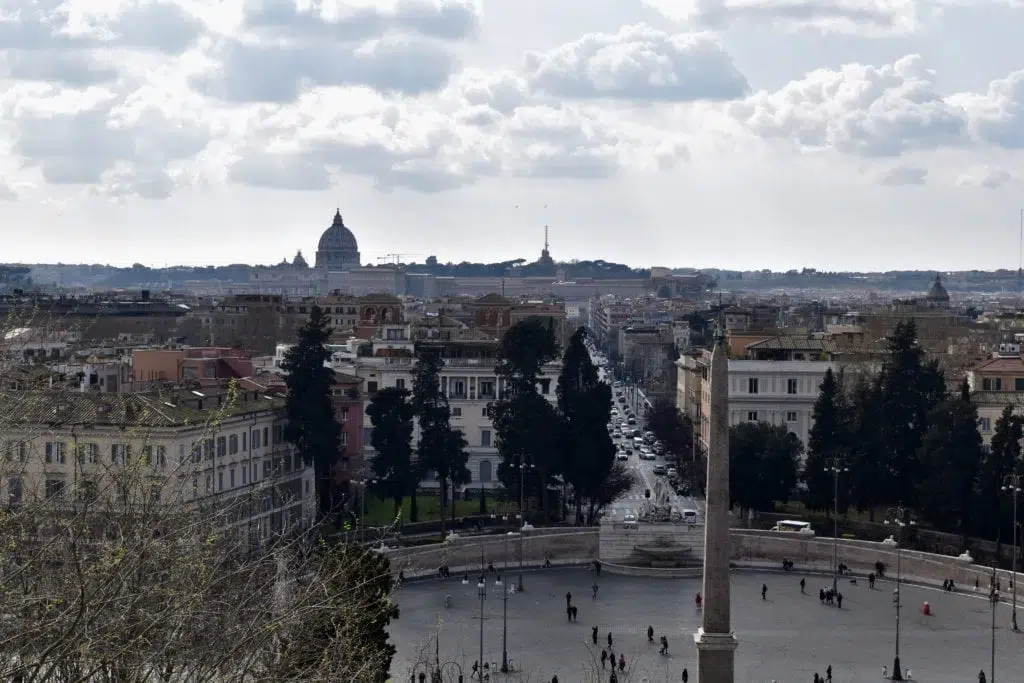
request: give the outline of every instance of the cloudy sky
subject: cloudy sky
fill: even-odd
[[[601,258],[641,265],[852,269],[1017,267],[1024,151],[1024,0],[0,0],[0,75],[0,205],[4,261],[175,264],[275,262],[301,248],[309,258],[338,206],[359,240],[364,262],[400,251],[409,260],[496,260],[538,256],[548,224],[555,259]]]

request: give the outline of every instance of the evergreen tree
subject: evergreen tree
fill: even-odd
[[[562,457],[559,470],[575,491],[576,524],[582,523],[584,499],[590,501],[592,511],[599,503],[603,486],[615,463],[616,447],[606,427],[610,420],[612,395],[610,385],[600,380],[598,371],[592,362],[586,344],[586,328],[580,327],[572,336],[566,348],[557,387],[558,406],[563,422]]]
[[[861,375],[857,381],[850,396],[849,452],[850,480],[853,502],[860,511],[869,511],[869,517],[873,522],[876,507],[888,501],[883,487],[890,475],[883,437],[879,428],[882,421],[882,392],[880,376],[869,378]]]
[[[745,510],[771,511],[775,502],[788,500],[798,480],[800,457],[804,449],[799,439],[783,425],[774,425],[764,422],[746,422],[730,427],[730,496],[732,505],[738,505]]]
[[[404,389],[389,387],[380,390],[374,395],[366,411],[372,423],[371,446],[376,452],[371,464],[376,481],[374,488],[377,494],[394,502],[396,518],[400,513],[402,502],[419,483],[421,476],[412,459],[412,439],[414,431],[414,411],[408,399],[410,393]],[[410,521],[417,521],[412,518],[414,512],[410,509]]]
[[[923,474],[918,456],[931,411],[946,398],[945,381],[937,362],[926,360],[924,351],[918,343],[915,323],[912,319],[898,323],[888,341],[888,356],[881,371],[881,427],[890,477],[876,483],[888,494],[885,502],[916,506],[918,486]]]
[[[467,442],[461,432],[453,429],[450,422],[451,411],[447,397],[441,389],[440,374],[445,362],[438,351],[421,345],[416,352],[416,362],[413,373],[412,407],[420,428],[420,435],[417,447],[417,466],[422,471],[434,471],[437,475],[440,489],[441,505],[441,532],[444,536],[444,511],[449,482],[460,484],[469,481]],[[452,515],[454,520],[454,505],[452,505]]]
[[[923,439],[919,458],[924,476],[920,484],[920,512],[940,530],[960,533],[965,544],[970,528],[973,499],[981,458],[982,437],[978,431],[977,410],[970,398],[965,379],[963,389],[959,396],[948,399],[935,408],[929,418],[929,427]]]
[[[330,352],[327,347],[331,334],[329,319],[318,306],[313,306],[308,319],[297,331],[298,342],[286,351],[281,367],[284,372],[287,396],[285,409],[287,420],[284,430],[284,438],[294,446],[307,466],[313,465],[319,517],[326,520],[335,508],[333,470],[342,453],[341,430],[332,399],[332,392],[335,381],[334,372],[329,366]]]
[[[1012,538],[1012,497],[1003,493],[1001,489],[1005,476],[1021,470],[1021,442],[1024,437],[1024,420],[1014,413],[1014,405],[1007,404],[996,422],[989,449],[983,452],[976,489],[976,503],[977,509],[974,519],[975,534],[985,537],[996,536],[997,540]]]
[[[813,424],[808,435],[807,457],[803,474],[803,479],[807,486],[807,506],[813,510],[833,510],[836,482],[830,468],[834,465],[844,462],[849,443],[848,407],[842,389],[841,379],[829,368],[825,374],[812,413]],[[840,476],[839,486],[845,491],[849,486],[849,477]],[[845,500],[846,496],[841,494],[840,499]]]
[[[518,491],[522,485],[524,492],[535,492],[542,506],[546,510],[546,484],[560,463],[560,448],[563,444],[562,429],[563,424],[557,410],[538,390],[544,365],[557,358],[558,345],[551,327],[537,318],[528,318],[510,327],[501,340],[496,371],[504,386],[502,396],[488,407],[501,460],[497,474],[507,491]],[[537,467],[539,476],[522,479],[527,466]]]

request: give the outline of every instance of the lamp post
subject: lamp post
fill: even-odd
[[[508,593],[507,589],[503,584],[500,575],[495,585],[501,589],[503,593],[503,622],[502,645],[502,652],[501,673],[508,673],[509,669],[507,647],[507,615]],[[508,536],[510,532],[505,535],[504,551],[503,574],[507,574],[508,558]]]
[[[1011,493],[1013,509],[1012,516],[1012,532],[1013,536],[1012,551],[1012,570],[1013,574],[1011,580],[1012,600],[1011,627],[1014,632],[1018,631],[1016,612],[1016,582],[1018,549],[1017,548],[1017,520],[1018,498],[1024,478],[1018,474],[1008,474],[1003,479],[1002,491]]]
[[[838,486],[840,474],[850,472],[843,459],[833,458],[825,471],[832,472],[834,483],[833,500],[834,504],[833,509],[833,557],[832,561],[833,567],[833,592],[838,592]]]
[[[899,648],[900,638],[900,614],[902,597],[901,592],[901,552],[903,536],[903,529],[907,526],[916,525],[916,520],[912,519],[912,511],[900,505],[894,508],[889,508],[886,513],[885,524],[895,523],[898,527],[897,552],[896,606],[896,629],[894,662],[891,680],[898,681],[904,681],[901,665]]]
[[[486,598],[486,580],[482,568],[480,578],[477,585],[480,604],[480,617],[479,636],[479,665],[478,674],[481,679],[483,678],[484,656],[484,631],[483,627],[484,619],[484,602]]]
[[[516,466],[519,470],[520,487],[519,498],[519,516],[520,520],[519,539],[519,571],[517,587],[517,591],[521,593],[524,589],[523,578],[524,549],[523,544],[523,529],[526,523],[524,511],[524,483],[527,471],[535,465],[523,463],[520,457],[520,463]]]
[[[993,564],[990,582],[990,593],[989,597],[991,606],[991,635],[990,658],[990,683],[995,683],[995,649],[996,627],[996,608],[999,601],[999,594],[996,581],[996,569],[995,564]]]

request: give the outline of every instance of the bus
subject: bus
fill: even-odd
[[[808,535],[815,534],[809,522],[798,520],[780,520],[770,531],[779,532],[798,533]]]

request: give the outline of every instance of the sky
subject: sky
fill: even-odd
[[[318,238],[339,207],[368,264],[399,252],[403,261],[495,261],[539,256],[547,226],[554,259],[602,259],[644,266],[851,270],[1009,268],[1018,267],[1024,155],[1024,0],[15,0],[0,0],[0,230],[3,261],[167,265],[277,262],[300,251],[312,262]]]

